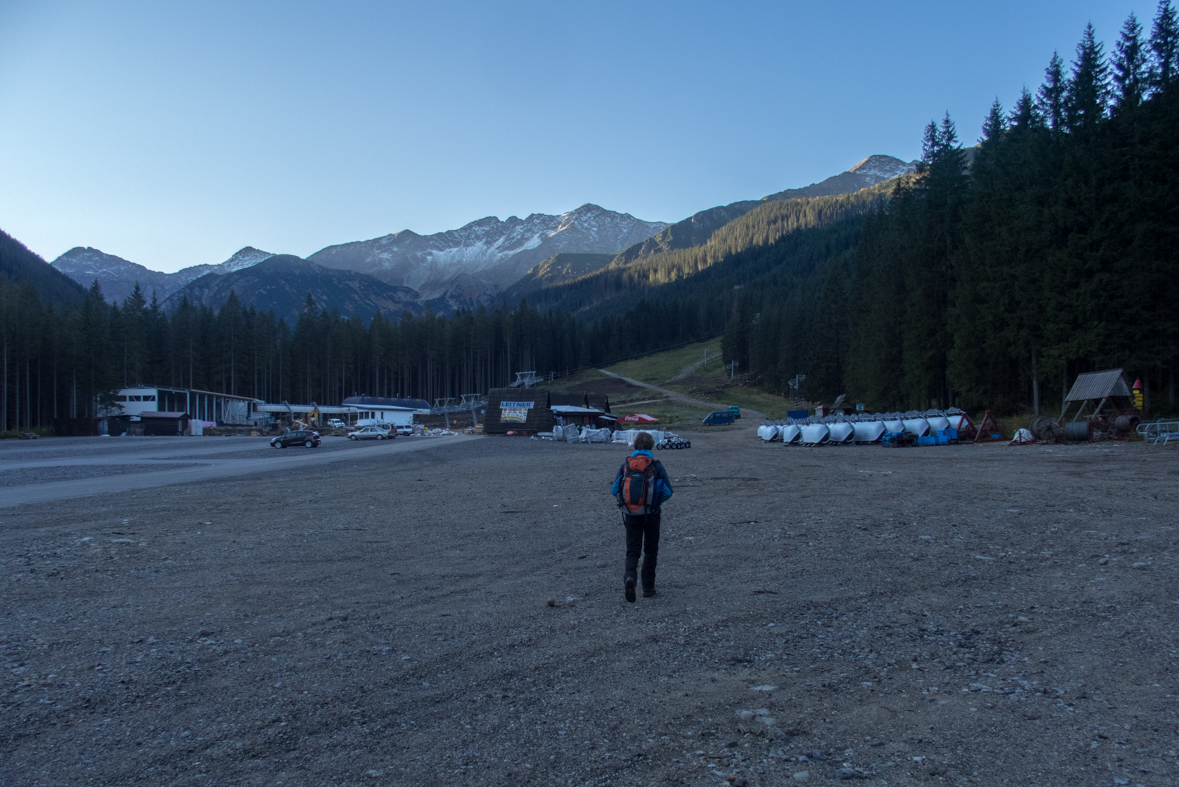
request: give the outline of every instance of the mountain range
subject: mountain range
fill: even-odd
[[[423,236],[408,230],[374,239],[328,247],[310,256],[309,260],[328,267],[362,271],[388,282],[415,288],[427,299],[440,295],[457,275],[466,274],[484,282],[494,291],[512,284],[539,263],[560,252],[613,254],[664,229],[667,223],[642,221],[628,214],[613,212],[592,204],[586,204],[562,215],[533,214],[524,219],[512,216],[505,220],[489,217],[472,222],[459,229]]]
[[[766,203],[852,193],[912,171],[916,164],[874,154],[847,171],[808,186],[704,210],[673,224],[645,221],[589,203],[561,215],[533,214],[524,219],[485,217],[457,229],[424,236],[407,230],[373,239],[329,246],[304,259],[245,247],[221,264],[193,266],[168,275],[90,247],[75,247],[53,261],[53,266],[84,286],[97,279],[108,299],[119,302],[139,284],[148,298],[153,294],[173,310],[185,296],[198,305],[219,306],[233,289],[244,304],[296,319],[309,291],[320,307],[368,318],[378,310],[394,318],[404,311],[420,312],[428,307],[441,315],[502,301],[513,305],[528,293],[671,251],[706,245],[719,229]]]
[[[225,274],[245,269],[273,256],[270,252],[263,251],[247,246],[220,264],[207,264],[192,266],[173,273],[163,273],[91,247],[76,247],[59,256],[51,265],[85,287],[97,279],[107,300],[120,302],[133,291],[135,284],[139,284],[149,301],[153,293],[162,300],[191,282],[207,274]]]

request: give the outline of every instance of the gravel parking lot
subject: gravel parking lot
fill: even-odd
[[[625,452],[616,446],[569,445],[512,438],[474,438],[411,451],[385,446],[324,447],[352,458],[0,509],[0,661],[0,783],[27,785],[138,784],[475,784],[757,785],[860,779],[873,784],[1170,785],[1179,782],[1175,561],[1178,452],[1137,445],[792,448],[761,444],[750,423],[691,436],[692,450],[661,452],[676,489],[664,520],[657,596],[627,605],[622,595],[622,530],[607,487]],[[104,448],[46,440],[38,448],[77,456]]]
[[[195,438],[68,438],[57,440],[0,444],[0,487],[9,487],[0,498],[0,508],[24,504],[39,503],[176,484],[190,484],[216,479],[270,472],[288,472],[296,468],[429,449],[440,445],[440,439],[459,443],[473,439],[465,436],[403,438],[398,440],[357,443],[342,437],[325,437],[319,446],[309,449],[294,446],[276,450],[265,437]]]

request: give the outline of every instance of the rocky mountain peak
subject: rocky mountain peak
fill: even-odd
[[[872,155],[860,162],[849,170],[849,172],[880,182],[912,172],[916,167],[916,162],[907,163],[897,158],[886,155]]]
[[[219,273],[235,272],[254,265],[272,256],[270,252],[263,251],[248,245],[237,252],[224,262],[214,267],[213,271]]]

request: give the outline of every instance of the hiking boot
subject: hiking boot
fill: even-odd
[[[657,591],[653,588],[642,588],[642,597],[652,597],[657,595]]]
[[[627,602],[635,602],[636,599],[635,590],[636,583],[634,578],[627,578],[625,581],[625,597]]]

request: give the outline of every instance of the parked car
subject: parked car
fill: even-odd
[[[327,421],[327,425],[333,428],[338,429],[342,429],[346,428],[345,422],[340,419],[332,418]]]
[[[408,424],[401,425],[396,425],[396,431],[397,435],[404,436],[408,436],[412,435],[413,431],[412,425]]]
[[[349,439],[354,440],[377,439],[375,440],[393,439],[397,433],[383,427],[373,425],[369,425],[352,432],[348,435]]]
[[[308,448],[318,447],[320,443],[320,437],[317,432],[309,430],[295,430],[273,438],[269,443],[275,448],[283,448],[294,445],[303,445]]]

